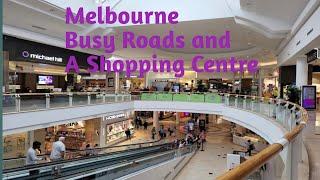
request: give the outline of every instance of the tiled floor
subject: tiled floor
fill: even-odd
[[[232,138],[226,134],[222,133],[219,135],[213,135],[208,134],[207,138],[207,142],[204,149],[206,151],[198,151],[195,155],[190,161],[183,169],[178,175],[175,179],[178,180],[192,180],[196,179],[207,180],[211,180],[228,170],[226,166],[227,164],[226,153],[232,153],[233,150],[244,151],[244,149],[240,146],[236,145],[232,143]]]
[[[319,180],[320,178],[320,127],[320,113],[319,111],[317,112],[309,112],[309,119],[307,127],[304,129],[303,133],[304,139],[304,143],[306,147],[308,154],[309,158],[309,176],[310,180]],[[317,122],[318,126],[315,126]]]

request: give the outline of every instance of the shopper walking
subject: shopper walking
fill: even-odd
[[[99,153],[99,148],[98,150],[99,146],[98,144],[95,144],[93,150],[93,155],[98,155]]]
[[[138,117],[139,126],[141,126],[142,128],[143,124],[142,121],[140,117]]]
[[[33,143],[32,147],[29,148],[27,152],[26,161],[26,165],[33,165],[38,163],[36,162],[44,159],[42,158],[37,157],[37,151],[40,151],[41,143],[37,141],[33,142]],[[37,169],[35,170],[31,170],[29,171],[29,175],[31,176],[39,174],[39,170]]]
[[[151,131],[152,135],[152,139],[154,140],[155,139],[156,131],[155,127],[153,127]]]
[[[64,159],[66,149],[65,147],[64,140],[65,142],[65,137],[59,137],[59,140],[53,143],[52,150],[50,155],[50,159],[53,161],[61,160]]]
[[[126,136],[127,140],[130,139],[131,139],[131,133],[129,128],[128,127],[125,131]]]
[[[33,143],[32,147],[29,148],[27,152],[26,161],[26,165],[33,165],[37,163],[37,161],[43,160],[41,159],[43,158],[38,158],[37,155],[37,150],[40,150],[41,143],[37,141],[33,142]]]
[[[87,144],[85,150],[85,156],[89,156],[93,155],[93,150],[90,145],[91,144]]]
[[[173,132],[169,126],[168,128],[169,136],[171,136]]]
[[[205,132],[206,131],[202,130],[199,136],[199,137],[201,141],[201,147],[202,145],[201,151],[204,151],[204,145],[203,147],[205,140],[206,142],[206,137]]]
[[[144,121],[143,127],[144,125],[144,130],[148,130],[147,129],[148,124],[147,121]]]
[[[139,117],[137,116],[135,119],[135,126],[138,130],[139,128],[139,123],[140,125],[139,121]]]
[[[245,152],[249,154],[250,157],[252,155],[252,151],[255,149],[254,144],[250,141],[252,140],[248,140],[247,143],[247,152]]]
[[[58,161],[63,160],[65,156],[66,148],[64,143],[65,139],[65,137],[59,137],[59,140],[53,143],[52,150],[50,156],[51,161]],[[55,167],[55,166],[52,167],[52,171],[55,175],[59,175],[60,174],[61,166],[58,165],[58,166]]]

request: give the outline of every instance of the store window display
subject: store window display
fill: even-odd
[[[122,140],[126,137],[125,131],[128,129],[130,130],[132,136],[134,133],[134,123],[132,119],[128,119],[130,120],[126,120],[119,122],[118,122],[111,124],[107,124],[106,127],[106,144],[114,143],[118,142]]]

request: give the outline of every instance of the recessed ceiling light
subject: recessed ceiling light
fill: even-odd
[[[251,45],[253,44],[250,42],[247,43],[249,47]]]

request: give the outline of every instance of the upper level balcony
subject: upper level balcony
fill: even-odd
[[[240,95],[236,94],[212,93],[180,93],[158,92],[133,92],[130,94],[106,94],[102,92],[100,93],[58,93],[36,94],[22,94],[4,95],[3,102],[4,134],[11,134],[28,130],[46,127],[56,124],[60,124],[78,119],[92,116],[97,117],[122,111],[167,111],[199,113],[214,114],[221,115],[225,119],[241,125],[249,129],[264,138],[271,145],[253,157],[261,158],[261,161],[254,158],[247,161],[253,163],[258,167],[275,155],[280,155],[286,167],[284,171],[287,177],[291,176],[291,167],[296,158],[292,158],[290,154],[296,154],[291,149],[295,144],[295,149],[302,149],[302,144],[297,145],[293,142],[299,142],[296,137],[300,134],[307,120],[307,113],[303,108],[298,105],[279,99]],[[252,166],[248,167],[245,162],[239,166],[251,169],[246,175],[254,170]],[[227,174],[232,175],[232,170]],[[236,167],[233,171],[237,171]]]

